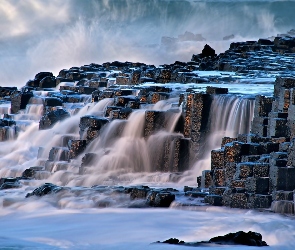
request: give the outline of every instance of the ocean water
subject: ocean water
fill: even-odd
[[[261,38],[267,38],[278,34],[285,33],[294,27],[295,18],[293,12],[295,5],[295,1],[271,1],[263,0],[259,1],[203,0],[198,1],[190,0],[91,0],[87,1],[71,0],[60,1],[56,0],[45,0],[41,1],[29,0],[25,1],[15,0],[2,0],[0,6],[0,70],[1,85],[9,85],[22,86],[37,73],[41,71],[51,71],[56,75],[60,69],[87,64],[94,62],[99,63],[116,60],[127,61],[138,61],[157,65],[165,63],[171,63],[176,60],[189,61],[193,53],[200,53],[204,45],[208,43],[219,53],[227,49],[232,41],[243,41]],[[206,41],[195,41],[191,38],[184,37],[185,32],[190,32],[194,34],[200,34]],[[163,42],[163,37],[178,38],[177,42],[169,43]],[[223,40],[223,38],[230,35],[234,35],[233,40]]]
[[[294,249],[295,229],[294,218],[265,212],[211,207],[180,207],[178,199],[169,209],[139,208],[143,204],[131,202],[128,196],[111,196],[106,193],[95,194],[88,189],[94,184],[121,185],[145,184],[155,187],[173,187],[181,190],[184,185],[196,185],[196,177],[202,170],[211,168],[207,155],[201,162],[196,162],[183,178],[173,178],[170,173],[157,173],[152,171],[150,155],[155,154],[154,143],[142,139],[142,124],[144,111],[133,112],[128,122],[114,121],[109,125],[102,136],[88,147],[86,151],[101,154],[99,161],[100,169],[93,166],[83,176],[77,175],[77,168],[81,163],[80,157],[64,170],[53,171],[64,167],[62,163],[51,166],[54,174],[41,173],[38,180],[22,182],[21,189],[0,190],[0,218],[2,229],[0,233],[0,249],[134,249],[187,249],[180,246],[168,246],[150,243],[174,237],[190,242],[207,240],[215,236],[242,230],[259,232],[272,249]],[[137,61],[154,64],[171,63],[176,60],[189,61],[193,53],[199,53],[207,42],[219,53],[227,49],[232,41],[241,41],[271,37],[294,28],[295,18],[294,13],[295,1],[204,1],[182,0],[93,0],[89,1],[69,0],[64,1],[2,0],[0,6],[0,78],[2,86],[22,86],[39,71],[51,71],[57,76],[59,69],[86,64],[118,60],[125,61]],[[39,132],[38,124],[41,113],[39,104],[28,106],[25,112],[14,117],[22,130],[15,141],[13,132],[8,142],[0,142],[0,177],[20,176],[25,169],[41,163],[37,158],[39,147],[44,147],[43,157],[47,158],[51,148],[59,144],[64,134],[78,136],[80,116],[88,114],[102,114],[112,100],[106,99],[94,105],[89,103],[76,114],[49,130]],[[228,113],[234,113],[233,120],[241,118],[250,123],[253,108],[251,100],[255,94],[272,95],[274,77],[251,79],[237,77],[235,84],[223,84],[233,96],[228,97],[229,106],[241,106],[244,110],[235,112],[229,108]],[[40,198],[25,198],[26,194],[45,182],[77,188],[76,192],[51,195]],[[166,130],[153,138],[160,144],[173,130],[178,112],[167,117],[169,121]],[[172,107],[176,98],[146,108],[164,111]],[[199,41],[183,38],[186,31],[195,34],[201,34],[205,41]],[[224,126],[213,130],[224,129],[224,135],[232,135],[230,129],[237,126],[224,122]],[[192,87],[201,91],[205,89],[206,84],[188,85],[184,88]],[[2,114],[9,112],[9,107],[5,103],[0,109]],[[183,85],[175,83],[172,87],[176,93]],[[125,127],[122,135],[118,136],[116,132],[119,127]],[[221,74],[218,72],[199,72],[200,75]],[[164,37],[174,38],[173,43],[167,43]],[[233,34],[234,38],[226,41],[222,38]],[[237,246],[233,249],[251,249],[246,247]],[[47,93],[34,93],[40,98]],[[242,128],[237,132],[245,132],[250,128]],[[141,172],[128,171],[140,168]],[[247,110],[246,117],[240,114]],[[209,147],[215,148],[218,141]]]

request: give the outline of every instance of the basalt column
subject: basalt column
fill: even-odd
[[[210,171],[204,171],[201,181],[203,188],[209,188],[211,198],[206,200],[222,199],[222,205],[238,208],[268,208],[271,206],[274,212],[294,213],[294,204],[293,195],[295,187],[295,136],[295,103],[294,99],[295,83],[295,78],[286,77],[284,78],[278,77],[275,82],[274,97],[256,96],[254,118],[251,130],[251,134],[238,135],[238,137],[233,139],[225,138],[221,149],[212,151],[211,155],[212,163]],[[221,174],[224,169],[224,175]]]
[[[184,125],[184,136],[187,138],[191,138],[192,144],[192,150],[197,156],[200,151],[202,140],[204,140],[208,128],[208,124],[210,109],[212,98],[210,94],[190,92],[185,94],[184,93],[183,106],[183,115],[185,120]]]

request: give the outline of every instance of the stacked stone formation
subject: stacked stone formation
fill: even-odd
[[[126,120],[133,110],[137,109],[146,104],[153,104],[172,96],[171,89],[165,86],[153,86],[148,87],[138,86],[139,83],[150,82],[166,83],[168,82],[197,83],[213,81],[222,81],[226,78],[199,77],[195,70],[219,69],[224,70],[237,71],[241,74],[256,74],[259,68],[263,72],[286,72],[292,75],[294,54],[285,54],[293,51],[292,39],[278,38],[273,42],[262,39],[256,42],[232,43],[229,50],[218,56],[207,46],[212,53],[195,56],[191,62],[185,63],[181,62],[157,67],[141,63],[121,62],[105,63],[101,65],[92,64],[61,70],[56,78],[51,72],[41,72],[36,75],[34,80],[30,80],[20,92],[13,89],[4,91],[6,99],[11,99],[11,113],[18,113],[21,109],[25,109],[35,90],[49,90],[48,95],[44,100],[44,114],[40,121],[40,129],[46,129],[52,127],[55,123],[67,118],[71,114],[62,108],[65,104],[73,104],[73,115],[82,107],[80,103],[85,101],[90,95],[94,103],[106,98],[113,98],[114,104],[108,107],[102,124],[95,122],[103,117],[93,117],[94,123],[84,124],[80,123],[80,138],[71,138],[63,145],[52,147],[46,167],[52,171],[52,162],[57,160],[63,162],[54,171],[65,168],[67,163],[83,152],[88,143],[99,135],[103,125],[114,119]],[[293,158],[294,116],[294,95],[292,78],[277,78],[274,97],[256,96],[255,115],[252,128],[252,134],[240,136],[236,138],[224,138],[221,149],[212,152],[212,170],[203,172],[203,178],[198,178],[201,186],[210,189],[210,196],[207,200],[214,204],[220,204],[220,196],[223,204],[235,207],[265,207],[270,198],[274,200],[274,194],[281,191],[277,189],[287,190],[292,189]],[[189,89],[179,97],[178,107],[182,104],[183,110],[176,132],[182,133],[184,137],[174,137],[168,138],[164,148],[164,158],[173,151],[174,156],[173,160],[164,160],[159,168],[160,171],[183,171],[188,168],[191,149],[196,155],[200,150],[200,143],[207,133],[209,112],[213,94],[225,94],[228,90],[208,87],[206,93],[199,93]],[[166,121],[164,112],[147,110],[144,134],[146,138],[164,126]],[[62,82],[59,92],[52,89]],[[7,139],[3,132],[3,140]],[[134,94],[139,91],[138,95]]]
[[[293,109],[294,101],[292,95],[295,88],[295,78],[285,77],[278,77],[275,82],[274,97],[256,96],[255,109],[251,132],[250,134],[240,135],[236,138],[224,138],[220,149],[211,151],[211,170],[203,171],[201,178],[201,188],[209,188],[210,198],[216,200],[216,204],[220,204],[220,198],[223,205],[235,208],[267,208],[271,207],[275,212],[294,212],[293,190],[295,189],[295,168],[294,143],[295,141],[293,124],[294,118]]]
[[[295,53],[295,37],[285,36],[276,36],[273,41],[266,39],[260,39],[257,41],[235,42],[231,44],[229,49],[215,57],[203,57],[202,54],[197,55],[193,55],[191,60],[199,64],[199,70],[209,70],[230,71],[244,73],[256,75],[262,72],[267,71],[278,73],[284,73],[289,70],[294,70],[294,66],[293,62]]]

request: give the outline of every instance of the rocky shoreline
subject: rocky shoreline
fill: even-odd
[[[95,103],[108,99],[112,100],[103,113],[81,116],[79,122],[79,136],[63,135],[60,142],[50,150],[49,154],[44,159],[43,148],[38,148],[39,165],[28,168],[20,176],[2,177],[0,190],[19,188],[31,180],[44,180],[53,173],[66,170],[73,165],[78,176],[89,172],[89,168],[96,162],[98,156],[94,153],[84,153],[85,149],[106,130],[107,125],[116,120],[125,120],[135,111],[149,105],[173,98],[176,100],[168,111],[145,110],[144,139],[148,140],[151,135],[169,125],[169,117],[174,114],[178,115],[172,134],[168,136],[163,145],[161,157],[154,159],[151,171],[169,173],[177,180],[184,171],[188,170],[192,163],[201,157],[202,144],[208,134],[210,109],[214,95],[227,95],[228,89],[222,87],[222,83],[235,83],[237,79],[276,78],[273,97],[256,96],[254,115],[250,134],[241,134],[234,138],[224,137],[220,149],[211,151],[211,169],[205,170],[197,179],[198,187],[184,187],[184,191],[171,188],[151,188],[147,186],[108,186],[98,185],[87,188],[70,188],[47,183],[27,194],[28,200],[33,196],[43,196],[49,194],[67,193],[76,197],[82,192],[94,193],[100,192],[106,195],[116,194],[114,200],[120,202],[121,195],[130,197],[133,202],[126,206],[149,207],[169,207],[174,200],[185,205],[193,200],[194,205],[208,205],[247,209],[268,209],[280,213],[294,214],[294,200],[293,196],[295,169],[294,143],[295,103],[294,95],[295,83],[295,37],[275,37],[273,41],[265,39],[231,44],[229,50],[217,55],[209,45],[205,46],[201,54],[193,55],[190,62],[178,62],[158,66],[127,62],[108,62],[100,65],[95,63],[68,69],[62,69],[56,78],[51,72],[40,72],[20,90],[14,87],[0,87],[1,104],[9,106],[11,111],[3,110],[3,117],[0,121],[0,141],[15,140],[26,125],[21,124],[15,118],[34,106],[38,115],[40,115],[39,130],[44,131],[50,129],[56,124],[76,114],[85,107],[87,103]],[[207,83],[206,92],[201,92],[193,88],[181,88],[176,84],[193,84]],[[198,71],[225,71],[219,75],[199,76]],[[97,208],[112,205],[107,202],[97,202]],[[211,87],[211,83],[220,83],[220,87]],[[79,166],[75,161],[78,156],[82,159]],[[134,169],[135,172],[144,172],[146,169]],[[185,197],[180,202],[178,197]],[[54,89],[59,85],[59,90]],[[118,134],[123,132],[119,129]]]

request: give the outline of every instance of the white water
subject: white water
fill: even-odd
[[[189,61],[193,53],[199,53],[207,42],[219,52],[225,51],[231,41],[222,41],[223,36],[234,34],[238,41],[270,36],[290,30],[295,23],[293,11],[294,2],[280,1],[203,1],[130,0],[69,1],[2,0],[0,4],[0,77],[2,86],[22,86],[39,71],[52,71],[56,76],[60,69],[93,62],[100,63],[117,60],[141,61],[154,64],[169,63],[178,60]],[[205,211],[188,211],[173,209],[134,209],[125,207],[140,205],[132,203],[127,196],[113,197],[86,191],[79,196],[79,192],[70,194],[64,193],[46,197],[24,199],[26,194],[45,182],[52,182],[58,185],[91,185],[108,180],[110,185],[124,183],[180,187],[191,182],[171,183],[173,176],[169,173],[131,173],[119,170],[126,164],[128,168],[149,171],[152,162],[147,160],[149,152],[154,148],[142,140],[142,113],[139,112],[130,117],[129,122],[115,121],[105,129],[108,134],[88,148],[89,152],[104,153],[105,149],[110,150],[109,155],[99,159],[107,170],[90,168],[90,173],[81,178],[77,174],[81,159],[72,162],[69,170],[56,172],[52,175],[45,172],[38,173],[41,180],[24,182],[20,190],[0,190],[0,216],[1,220],[0,249],[135,249],[188,249],[180,246],[149,245],[151,242],[176,237],[186,241],[194,241],[207,240],[211,237],[240,230],[261,232],[265,241],[271,245],[270,249],[294,249],[294,219],[277,215],[256,213],[252,211],[218,208],[209,208]],[[60,144],[62,135],[79,136],[79,116],[88,114],[101,115],[106,107],[113,102],[107,99],[95,105],[89,103],[71,118],[56,125],[53,129],[46,131],[38,131],[38,123],[32,113],[41,114],[41,106],[30,107],[25,114],[15,116],[18,125],[23,123],[22,129],[16,141],[0,142],[0,177],[20,176],[25,169],[39,164],[37,157],[39,147],[45,148],[42,156],[46,159],[51,148]],[[203,42],[185,41],[169,46],[161,45],[161,36],[177,37],[186,31],[202,34],[207,40]],[[155,108],[165,110],[171,108],[171,103],[162,102]],[[124,139],[117,140],[119,136],[115,131],[121,126]],[[161,138],[167,135],[167,131],[155,136],[161,143]],[[113,208],[98,208],[98,204],[110,204]],[[0,113],[9,113],[9,107],[5,104]],[[134,157],[135,162],[131,162],[126,153]],[[250,249],[247,247],[232,247],[238,249]],[[41,92],[40,96],[45,96],[48,92]],[[255,83],[250,90],[255,92]],[[191,183],[196,183],[194,174]],[[173,121],[168,132],[172,132]],[[132,138],[136,143],[129,143]],[[31,117],[30,121],[22,121]],[[117,164],[109,164],[117,160]]]
[[[238,134],[245,134],[250,132],[251,122],[253,118],[254,112],[254,106],[255,100],[246,96],[228,95],[216,95],[213,100],[210,111],[209,125],[209,132],[202,144],[201,150],[198,156],[199,160],[195,161],[193,165],[191,170],[188,171],[182,179],[180,183],[186,183],[190,182],[192,183],[196,181],[196,176],[202,175],[202,171],[210,169],[211,163],[211,152],[213,149],[217,149],[221,147],[222,138],[227,137],[236,138]]]
[[[150,249],[154,250],[163,249],[188,249],[188,247],[167,245],[149,244],[158,240],[162,241],[174,237],[189,242],[207,240],[215,236],[242,230],[247,232],[251,230],[260,232],[266,242],[270,245],[269,249],[295,249],[294,241],[295,221],[290,218],[272,214],[264,214],[256,212],[243,210],[218,208],[209,208],[198,211],[191,211],[172,209],[78,209],[64,209],[58,210],[51,208],[48,203],[36,201],[2,210],[0,217],[2,228],[0,240],[1,249],[33,249],[71,249],[75,250],[116,249]],[[257,247],[235,246],[231,247],[227,246],[221,249],[262,249]],[[212,247],[209,249],[220,249],[220,247]],[[197,249],[208,249],[208,247],[201,247]]]
[[[180,137],[182,135],[170,133],[180,113],[168,112],[166,131],[160,131],[146,140],[143,137],[145,110],[140,110],[133,113],[127,121],[115,120],[105,127],[104,132],[87,148],[85,152],[95,152],[99,156],[96,162],[86,170],[85,175],[78,175],[78,167],[81,163],[79,158],[68,165],[64,162],[57,162],[52,165],[52,172],[65,165],[66,170],[61,170],[51,174],[44,172],[39,173],[37,180],[27,181],[22,181],[23,187],[19,189],[0,190],[0,215],[2,226],[6,229],[0,232],[0,246],[13,249],[167,249],[187,249],[180,246],[159,245],[149,244],[158,240],[162,241],[172,237],[176,237],[186,241],[196,241],[207,240],[214,236],[241,230],[247,231],[251,230],[260,232],[272,249],[292,249],[294,240],[293,228],[295,227],[293,220],[276,215],[222,208],[189,207],[194,211],[178,210],[182,197],[177,197],[174,205],[169,209],[133,208],[145,206],[142,201],[131,201],[128,194],[117,194],[110,191],[98,192],[93,189],[75,186],[84,186],[89,187],[96,184],[115,185],[122,185],[144,184],[156,187],[172,187],[181,190],[183,185],[196,184],[195,173],[191,174],[189,181],[177,183],[179,176],[168,173],[151,172],[155,163],[155,155],[160,154],[161,145],[172,136]],[[21,132],[16,141],[1,142],[1,150],[0,175],[4,177],[20,176],[25,169],[39,164],[37,153],[40,146],[44,148],[42,156],[46,160],[51,147],[60,145],[62,135],[67,135],[79,137],[79,127],[80,115],[103,114],[107,106],[112,104],[112,99],[105,99],[95,104],[88,104],[72,117],[57,124],[51,130],[38,131],[38,122],[34,121]],[[74,187],[72,192],[63,191],[59,193],[42,197],[32,197],[25,199],[25,195],[44,182],[51,182],[57,185],[64,185]],[[172,99],[146,108],[155,109],[168,110],[176,100]],[[228,97],[226,106],[231,113],[232,98],[237,107],[246,107],[238,104],[244,99],[237,99]],[[226,123],[222,126],[229,128],[238,125]],[[219,104],[222,100],[217,99],[212,108]],[[247,249],[247,247],[232,247],[239,249]],[[184,202],[193,202],[188,197]]]
[[[225,1],[161,0],[91,0],[87,1],[73,0],[66,0],[61,2],[57,0],[46,0],[42,1],[30,0],[23,1],[17,0],[3,0],[0,4],[0,74],[2,86],[22,86],[37,73],[41,71],[52,71],[56,76],[60,69],[94,62],[99,63],[116,60],[127,61],[139,61],[154,64],[171,63],[177,60],[189,61],[193,54],[200,53],[204,45],[208,43],[219,53],[227,49],[231,41],[243,41],[270,37],[279,33],[285,33],[294,27],[295,19],[292,11],[295,7],[295,3],[291,1],[269,1],[265,0],[251,1]],[[165,36],[177,38],[187,31],[196,34],[201,34],[207,41],[178,41],[170,45],[161,44],[161,39]],[[229,41],[221,40],[226,36],[235,34],[235,39]]]

